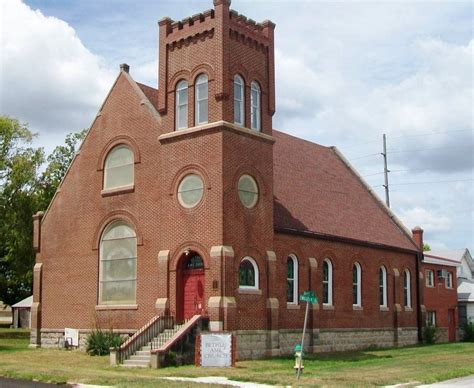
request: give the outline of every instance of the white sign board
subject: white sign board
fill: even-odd
[[[232,334],[201,334],[201,367],[232,367]]]
[[[68,342],[70,346],[74,346],[78,347],[79,345],[79,330],[70,328],[65,328],[65,333],[64,340]]]

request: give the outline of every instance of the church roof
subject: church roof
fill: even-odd
[[[408,231],[370,189],[334,147],[326,147],[273,130],[273,135],[276,140],[274,147],[274,221],[277,231],[302,232],[329,237],[337,237],[416,251],[417,249]]]

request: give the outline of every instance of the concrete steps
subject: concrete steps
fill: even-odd
[[[171,329],[166,329],[159,335],[151,340],[148,344],[144,346],[128,359],[124,361],[123,366],[126,367],[150,367],[151,363],[151,350],[160,348],[170,341],[173,336],[185,325],[183,324],[181,325],[176,325]]]

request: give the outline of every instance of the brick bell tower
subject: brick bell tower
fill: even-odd
[[[274,24],[269,21],[258,23],[230,9],[231,0],[214,0],[214,9],[177,21],[165,18],[159,22],[159,86],[158,109],[161,116],[160,143],[162,183],[160,189],[160,223],[158,227],[162,249],[160,253],[160,283],[167,284],[166,292],[160,288],[157,309],[165,309],[179,318],[186,318],[182,308],[187,292],[181,272],[183,265],[183,252],[196,252],[203,258],[205,278],[202,311],[210,315],[211,329],[226,330],[245,328],[267,328],[266,305],[271,293],[268,279],[275,276],[266,263],[270,259],[274,261],[273,248],[273,155],[272,118],[275,110],[274,49]],[[180,203],[181,182],[189,175],[198,176],[202,182],[202,198],[192,206]],[[258,285],[255,289],[243,290],[239,288],[239,265],[244,257],[251,257],[258,266]],[[248,185],[243,176],[250,177],[256,185]]]

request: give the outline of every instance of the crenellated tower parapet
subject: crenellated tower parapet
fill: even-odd
[[[159,21],[159,88],[158,109],[163,119],[163,132],[176,130],[175,116],[176,106],[176,86],[182,80],[186,80],[188,87],[188,100],[192,102],[195,97],[195,83],[198,76],[204,72],[208,78],[208,122],[223,121],[234,123],[233,78],[238,73],[245,81],[245,112],[247,112],[243,126],[251,128],[250,117],[251,82],[257,82],[261,90],[261,131],[271,135],[272,117],[275,111],[274,74],[274,24],[269,21],[258,23],[230,9],[231,0],[214,0],[214,8],[179,21],[166,18]],[[188,127],[193,127],[197,125],[194,111],[195,105],[190,103],[188,110]]]

